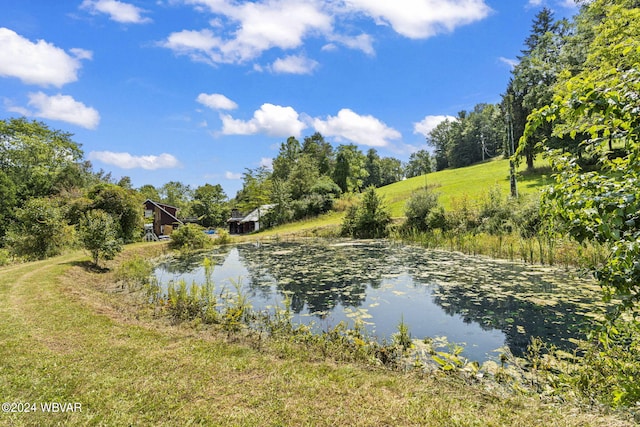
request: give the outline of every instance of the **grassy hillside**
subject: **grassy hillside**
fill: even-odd
[[[509,193],[509,161],[504,159],[497,159],[463,168],[444,170],[405,180],[378,189],[379,194],[384,196],[393,216],[399,217],[404,215],[404,205],[414,191],[421,187],[428,186],[438,193],[440,202],[446,209],[451,209],[457,201],[465,197],[472,201],[480,199],[493,187],[498,186],[506,197]],[[519,169],[518,189],[521,194],[529,194],[539,191],[541,187],[551,182],[548,170],[544,168],[545,164],[541,161],[536,164],[538,171],[532,173],[524,172],[524,164]]]
[[[498,186],[506,197],[509,193],[509,161],[504,159],[495,159],[463,168],[445,170],[412,178],[379,188],[378,193],[384,197],[393,217],[398,218],[404,216],[405,205],[411,194],[421,187],[428,186],[438,193],[440,202],[446,210],[454,208],[456,202],[466,198],[473,203],[486,195],[491,188]],[[337,226],[341,223],[344,216],[344,212],[332,212],[314,219],[290,223],[263,231],[259,234],[265,236],[273,235],[323,232],[321,230]],[[530,172],[525,171],[526,165],[519,166],[518,189],[519,193],[525,195],[540,191],[542,187],[551,183],[549,167],[544,161],[538,160],[535,165],[537,170]]]

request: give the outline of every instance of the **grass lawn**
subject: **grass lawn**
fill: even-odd
[[[22,426],[41,425],[172,425],[225,425],[242,426],[323,425],[532,426],[549,425],[572,426],[626,425],[623,421],[563,404],[544,404],[539,398],[507,394],[442,374],[424,375],[394,372],[376,367],[336,362],[307,354],[294,344],[273,346],[268,340],[259,344],[193,325],[176,326],[148,314],[114,284],[112,272],[94,272],[83,253],[71,253],[48,260],[0,268],[0,395],[3,402],[40,403],[59,402],[81,404],[81,411],[51,413],[40,410],[30,413],[0,413],[0,425]],[[120,259],[135,253],[152,256],[165,248],[161,243],[130,245]]]
[[[509,161],[505,159],[496,159],[463,168],[444,170],[404,180],[378,189],[378,193],[384,196],[391,211],[393,217],[403,217],[405,204],[415,190],[427,186],[439,195],[439,201],[445,209],[450,209],[455,205],[456,201],[466,197],[471,201],[475,201],[487,194],[492,187],[498,186],[505,196],[510,195],[509,170]],[[550,173],[544,169],[545,163],[541,160],[536,163],[536,168],[540,168],[538,172],[529,173],[524,171],[525,165],[519,167],[518,188],[519,194],[525,195],[534,193],[540,190],[543,186],[551,183]]]

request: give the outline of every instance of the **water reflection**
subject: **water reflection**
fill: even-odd
[[[357,315],[368,322],[371,331],[383,339],[395,332],[400,319],[404,319],[414,337],[447,336],[450,341],[466,343],[466,356],[483,361],[491,351],[505,344],[517,355],[521,355],[532,336],[539,336],[563,348],[571,348],[569,339],[579,336],[581,327],[587,323],[599,299],[599,290],[592,281],[574,277],[560,270],[522,265],[443,251],[431,251],[416,247],[380,241],[370,243],[315,241],[309,242],[248,244],[218,249],[208,255],[216,265],[213,278],[218,287],[229,286],[230,279],[242,278],[243,288],[250,296],[255,310],[282,304],[285,293],[290,296],[296,321],[328,327]],[[179,278],[200,282],[204,280],[201,257],[185,261],[174,260],[161,265],[156,272],[162,283]]]

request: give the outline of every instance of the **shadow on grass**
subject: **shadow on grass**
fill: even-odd
[[[538,167],[531,170],[525,170],[518,173],[517,177],[518,183],[524,186],[531,188],[536,188],[541,189],[545,186],[552,184],[554,181],[552,175],[553,175],[553,171],[551,167]]]
[[[78,261],[72,261],[65,264],[81,268],[88,272],[93,273],[102,274],[107,273],[111,270],[106,267],[102,267],[93,263],[92,261],[86,260],[82,260]]]

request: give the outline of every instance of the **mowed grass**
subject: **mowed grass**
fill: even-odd
[[[302,348],[269,345],[269,340],[257,345],[192,325],[174,326],[164,320],[150,316],[113,283],[112,273],[91,271],[83,253],[72,253],[57,258],[0,269],[0,397],[3,402],[35,403],[64,402],[81,404],[82,412],[46,413],[39,409],[32,413],[0,413],[0,425],[14,426],[48,425],[147,425],[294,426],[365,425],[378,426],[415,425],[438,426],[534,426],[547,425],[576,426],[627,425],[619,419],[585,411],[573,406],[542,403],[539,398],[507,394],[443,374],[423,375],[394,372],[381,368],[310,357]],[[128,246],[124,255],[157,253],[158,244]]]
[[[506,196],[510,194],[509,168],[509,161],[505,159],[495,159],[463,168],[444,170],[404,180],[378,189],[378,194],[384,197],[393,217],[404,217],[405,204],[415,191],[426,186],[439,195],[439,202],[446,209],[453,209],[466,198],[469,202],[474,203],[484,197],[494,187],[499,188],[502,194]],[[537,170],[533,172],[525,172],[526,165],[521,165],[518,169],[518,188],[519,194],[525,195],[534,193],[552,182],[548,168],[543,160],[538,160],[535,165]]]

